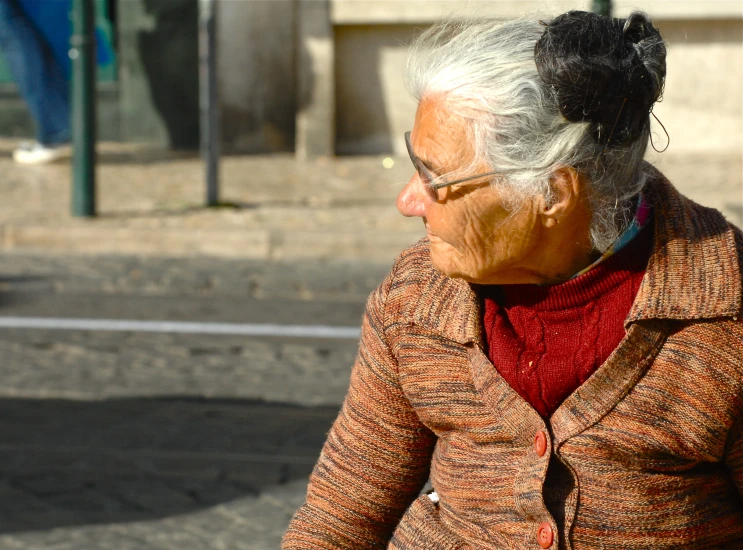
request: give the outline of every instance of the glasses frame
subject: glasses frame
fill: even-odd
[[[443,188],[493,175],[497,175],[499,171],[492,171],[470,176],[449,182],[439,183],[432,183],[436,178],[431,171],[414,153],[410,139],[411,131],[407,131],[404,135],[407,149],[411,160],[428,195],[433,201],[439,201],[438,190]]]

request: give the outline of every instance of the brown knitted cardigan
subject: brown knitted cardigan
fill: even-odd
[[[743,233],[726,222],[719,212],[698,205],[680,195],[658,172],[645,188],[655,212],[655,245],[643,282],[626,322],[627,335],[606,362],[545,421],[498,374],[483,351],[480,306],[469,284],[442,276],[432,268],[425,239],[403,253],[367,305],[360,348],[345,401],[311,477],[306,502],[296,513],[281,545],[285,549],[367,549],[454,550],[493,548],[540,549],[536,532],[545,521],[555,534],[551,548],[599,549],[743,548],[743,324],[741,300]],[[533,441],[538,431],[547,433],[547,453],[539,457]],[[429,476],[441,502],[419,494]]]

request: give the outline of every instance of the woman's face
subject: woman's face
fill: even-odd
[[[434,267],[445,275],[483,284],[499,284],[541,282],[538,248],[541,226],[538,213],[541,199],[528,199],[517,212],[511,212],[504,207],[505,186],[491,186],[489,177],[444,188],[438,190],[439,199],[435,202],[425,190],[415,171],[397,199],[398,210],[405,216],[417,216],[423,219],[430,242],[430,251]],[[473,161],[474,151],[466,131],[465,121],[460,117],[448,114],[444,101],[429,99],[419,103],[411,136],[412,151],[437,176],[444,176],[445,183],[447,174],[457,172],[451,179],[456,179],[489,171],[489,167],[484,164],[467,173],[459,172]]]

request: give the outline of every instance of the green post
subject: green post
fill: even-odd
[[[96,143],[96,66],[94,29],[95,13],[94,0],[73,0],[71,13],[72,19],[72,33],[69,53],[72,65],[71,102],[73,161],[72,215],[82,217],[91,217],[96,215],[95,185]]]
[[[219,169],[220,147],[219,107],[217,68],[217,0],[199,0],[199,69],[200,109],[201,113],[200,124],[201,155],[205,165],[206,187],[206,206],[211,207],[219,205]]]
[[[592,11],[600,15],[611,17],[612,15],[612,0],[592,0]]]

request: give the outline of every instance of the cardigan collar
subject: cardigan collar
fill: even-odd
[[[653,167],[654,175],[648,183],[647,189],[656,215],[654,246],[645,275],[625,325],[644,319],[695,320],[737,316],[741,312],[742,302],[741,259],[736,244],[735,230],[719,212],[699,205],[683,196]]]
[[[634,303],[625,322],[625,327],[636,321],[653,319],[690,320],[737,316],[742,310],[741,259],[736,246],[735,231],[719,212],[701,206],[682,196],[655,168],[651,168],[651,176],[644,191],[653,208],[655,219],[654,245],[647,269]],[[449,278],[434,270],[429,264],[431,278],[425,284],[411,316],[413,321],[462,344],[471,343],[483,346],[479,301],[471,285],[462,280]]]

